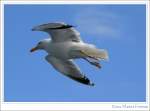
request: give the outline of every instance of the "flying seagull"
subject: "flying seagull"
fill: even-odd
[[[74,27],[74,26],[61,22],[58,22],[54,23],[49,23],[37,26],[32,29],[32,31],[42,31],[47,32],[50,36],[52,38],[45,39],[39,42],[36,46],[29,51],[33,52],[37,50],[45,50],[48,54],[45,58],[56,70],[72,79],[84,84],[92,86],[94,86],[94,83],[93,83],[81,72],[79,68],[73,61],[73,59],[79,59],[81,58],[87,61],[88,62],[92,65],[96,66],[97,68],[101,68],[101,66],[99,62],[101,60],[106,60],[108,59],[108,55],[106,50],[97,48],[93,45],[92,44],[84,43],[82,39],[80,38],[80,34]]]

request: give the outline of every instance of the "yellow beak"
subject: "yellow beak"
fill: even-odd
[[[30,52],[33,52],[39,49],[36,47],[35,47],[31,49]]]

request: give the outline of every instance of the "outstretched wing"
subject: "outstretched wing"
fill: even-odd
[[[72,79],[84,84],[93,86],[94,84],[90,82],[90,80],[84,75],[82,73],[78,67],[74,64],[72,60],[69,60],[65,61],[54,57],[50,55],[46,56],[45,59],[51,64],[52,64],[53,67],[60,72]]]
[[[52,41],[56,42],[71,41],[77,42],[81,41],[80,34],[77,30],[74,30],[76,29],[72,27],[74,26],[68,25],[62,22],[57,22],[59,23],[50,23],[37,26],[32,29],[34,31],[43,31],[49,33],[52,39]]]

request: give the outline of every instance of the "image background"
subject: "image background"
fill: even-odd
[[[4,101],[9,102],[142,102],[146,101],[146,30],[146,9],[145,5],[5,5],[4,10],[4,81]],[[96,84],[95,87],[86,86],[76,82],[64,76],[58,72],[50,65],[44,59],[47,54],[43,51],[38,51],[34,53],[30,53],[29,50],[36,45],[39,41],[48,37],[49,35],[43,32],[35,32],[31,31],[32,27],[42,24],[52,22],[57,22],[60,21],[76,26],[75,27],[80,33],[83,41],[96,45],[96,47],[108,50],[109,56],[109,61],[101,61],[102,69],[99,70],[82,59],[75,61],[90,80]]]

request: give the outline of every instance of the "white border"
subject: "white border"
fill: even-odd
[[[149,18],[150,20],[149,14],[149,10],[150,10],[148,1],[2,1],[1,4],[1,47],[1,78],[2,76],[1,85],[1,101],[2,101],[1,105],[1,109],[4,110],[28,110],[69,110],[67,111],[74,110],[93,110],[91,111],[98,110],[115,110],[113,111],[120,110],[141,110],[141,111],[150,109],[149,108],[149,36],[150,38],[149,31]],[[4,102],[4,93],[3,95],[4,87],[4,44],[4,5],[6,4],[49,4],[92,4],[135,4],[146,4],[146,69],[147,67],[146,74],[146,84],[146,102]],[[123,107],[123,105],[125,105],[132,108]],[[118,109],[117,107],[118,105]]]
[[[114,1],[116,0],[112,1],[93,1],[95,0],[91,1],[83,1],[85,0],[81,1],[83,0],[79,1],[72,1],[74,0],[68,1],[64,1],[66,0],[62,1],[61,0],[59,1],[60,0],[56,1],[58,0],[54,1],[56,0],[50,1],[43,1],[45,0],[41,1],[31,1],[33,0],[29,1],[24,1],[26,0],[22,1],[24,0],[17,1],[13,0],[14,1],[2,1],[3,4],[145,4],[149,1],[144,0],[146,1],[131,1],[133,0],[129,1],[122,1],[124,0],[120,1]]]

